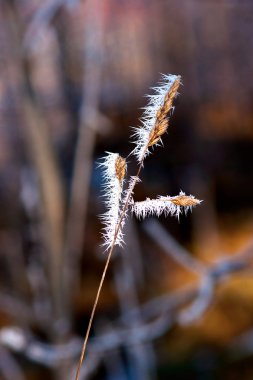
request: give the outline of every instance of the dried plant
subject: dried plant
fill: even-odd
[[[103,244],[106,248],[110,248],[113,244],[115,232],[119,221],[120,215],[120,208],[123,189],[123,182],[125,177],[126,169],[126,160],[117,154],[108,152],[102,163],[100,165],[104,170],[103,174],[104,180],[104,193],[105,201],[107,205],[107,211],[101,216],[102,222],[105,224],[103,236],[104,240],[104,244]],[[122,222],[114,243],[116,245],[121,245],[123,241],[122,226]]]
[[[136,156],[139,163],[142,163],[145,157],[150,153],[149,148],[161,143],[161,137],[167,130],[169,123],[169,119],[168,117],[169,113],[172,109],[173,100],[178,95],[177,91],[180,85],[181,76],[172,75],[163,75],[162,80],[163,80],[158,87],[154,87],[155,94],[146,96],[150,99],[148,105],[144,108],[144,112],[141,121],[142,126],[138,128],[135,128],[134,141],[136,146],[133,152]]]
[[[160,196],[156,199],[151,199],[147,198],[145,201],[139,202],[134,202],[132,209],[135,214],[138,218],[144,218],[148,216],[153,215],[159,216],[164,213],[165,216],[171,215],[172,216],[177,216],[179,220],[180,215],[183,211],[186,215],[189,209],[190,210],[195,206],[202,202],[191,195],[187,196],[182,190],[179,195],[174,197],[166,196]]]
[[[156,94],[148,96],[149,102],[144,111],[139,128],[135,128],[133,136],[135,147],[131,154],[135,156],[139,165],[136,175],[129,178],[124,191],[124,186],[126,171],[126,160],[117,153],[112,153],[108,152],[100,165],[103,169],[104,187],[104,194],[107,210],[101,217],[104,226],[103,231],[104,245],[108,253],[106,262],[92,310],[76,374],[76,380],[78,380],[87,345],[91,327],[107,270],[115,245],[123,245],[124,239],[123,230],[125,219],[129,210],[138,217],[144,218],[150,215],[155,215],[159,216],[163,213],[166,215],[174,215],[178,217],[183,211],[186,213],[201,202],[192,195],[188,196],[181,191],[178,196],[161,196],[154,200],[148,199],[141,202],[134,202],[133,197],[134,189],[136,185],[140,180],[140,174],[145,158],[150,152],[150,148],[154,147],[162,143],[162,135],[167,131],[169,124],[169,118],[170,114],[173,109],[173,100],[177,96],[179,87],[181,82],[181,77],[174,75],[162,75],[162,81],[158,86],[153,88]]]

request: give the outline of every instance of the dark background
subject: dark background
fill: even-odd
[[[126,244],[122,250],[116,250],[106,279],[92,330],[83,379],[135,380],[174,379],[252,379],[253,280],[251,263],[253,215],[253,54],[253,2],[248,0],[103,0],[0,0],[0,333],[0,379],[70,379],[75,368],[106,256],[101,247],[101,225],[98,215],[105,211],[101,196],[102,174],[96,164],[106,151],[118,152],[125,157],[133,149],[130,126],[137,126],[147,100],[143,95],[152,93],[151,89],[161,78],[160,72],[182,75],[182,83],[163,148],[157,148],[147,160],[135,193],[136,201],[163,195],[176,195],[182,190],[204,201],[193,213],[179,219],[162,217],[153,224],[130,218],[126,226]],[[209,275],[198,271],[191,260],[189,266],[179,265],[174,258],[180,257],[182,246],[192,258],[209,269]],[[137,164],[129,157],[128,175],[135,174]],[[113,343],[123,330],[128,332],[117,344]],[[223,262],[227,263],[210,274],[211,268]],[[156,302],[147,308],[141,306],[152,300]],[[137,310],[133,318],[129,312],[133,309]]]

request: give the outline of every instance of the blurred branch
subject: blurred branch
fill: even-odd
[[[181,308],[192,301],[202,303],[202,298],[206,293],[205,285],[201,281],[200,284],[188,286],[178,290],[171,294],[160,297],[153,300],[124,314],[124,320],[129,317],[129,320],[140,313],[142,320],[141,324],[127,328],[120,327],[121,317],[112,327],[110,331],[98,337],[91,339],[88,348],[88,356],[86,362],[86,366],[91,369],[89,373],[94,371],[99,362],[100,355],[108,351],[122,346],[143,344],[145,342],[150,342],[161,336],[177,322],[181,322],[179,317]],[[55,346],[39,342],[35,340],[31,337],[27,337],[22,329],[14,328],[3,328],[0,332],[0,342],[10,349],[21,353],[36,362],[52,367],[60,365],[61,361],[71,358],[78,357],[82,346],[82,339],[75,338],[64,344]],[[234,273],[247,270],[249,262],[252,258],[253,254],[253,240],[247,246],[234,256],[229,258],[223,259],[209,268],[205,278],[212,279],[212,286],[215,287]],[[201,316],[207,305],[204,302],[204,307],[198,307],[198,312],[192,316],[195,318],[185,319],[190,321]],[[99,356],[94,364],[94,353]],[[88,374],[83,377],[88,379]],[[91,359],[92,363],[88,364]]]
[[[76,358],[79,356],[82,345],[82,340],[78,338],[74,338],[63,344],[49,344],[36,340],[32,334],[28,334],[20,328],[16,327],[8,327],[0,329],[0,343],[11,350],[18,353],[22,354],[30,360],[37,363],[42,364],[50,368],[54,368],[63,364],[61,363],[70,358]],[[113,350],[125,345],[137,345],[143,342],[148,342],[162,335],[170,324],[167,316],[161,316],[149,323],[129,329],[113,328],[108,332],[96,338],[92,338],[88,350],[90,355],[94,353],[96,354],[102,354],[108,351]]]
[[[11,32],[13,53],[16,60],[17,67],[23,80],[20,97],[20,105],[25,120],[23,128],[27,149],[30,153],[38,175],[43,204],[42,216],[42,223],[44,230],[44,243],[47,253],[47,258],[45,262],[47,269],[51,290],[51,297],[53,313],[56,321],[63,316],[63,308],[64,298],[62,294],[62,268],[63,246],[64,213],[65,209],[64,200],[64,192],[60,172],[49,135],[49,129],[47,121],[36,100],[36,96],[31,79],[30,70],[33,62],[28,60],[22,48],[22,39],[24,28],[16,2],[8,2],[8,12],[9,22],[12,26]]]
[[[184,324],[188,324],[192,322],[204,314],[204,313],[210,305],[213,299],[214,293],[214,281],[212,276],[206,275],[201,280],[199,286],[198,293],[196,296],[196,300],[194,300],[190,306],[181,312],[179,314],[178,318],[178,322],[183,325]]]
[[[180,320],[178,317],[182,307],[197,299],[205,293],[203,289],[203,283],[200,281],[199,285],[191,285],[178,290],[171,294],[156,298],[143,305],[136,307],[130,311],[125,311],[123,321],[127,319],[135,318],[135,315],[141,315],[142,320],[141,324],[127,328],[119,327],[122,323],[122,317],[112,325],[112,329],[108,332],[98,337],[91,339],[88,349],[90,353],[102,353],[116,348],[120,346],[139,344],[145,342],[149,342],[163,335],[172,325]],[[62,360],[64,360],[68,357],[78,357],[82,344],[82,340],[77,338],[73,339],[65,344],[55,346],[48,344],[40,343],[30,338],[28,339],[22,329],[9,328],[11,329],[1,329],[0,341],[10,348],[19,351],[33,360],[43,363],[50,366],[54,366]],[[235,273],[248,270],[249,266],[249,262],[253,256],[253,241],[250,241],[248,245],[234,256],[220,260],[219,262],[208,268],[207,278],[212,279],[213,287],[215,287],[230,276]],[[13,337],[17,336],[19,341],[26,342],[19,346],[15,337],[13,345]],[[5,334],[10,330],[12,335]],[[202,314],[194,316],[199,318]],[[205,311],[203,307],[200,312]]]
[[[38,49],[40,36],[41,36],[44,30],[45,33],[46,28],[49,27],[50,23],[54,17],[61,7],[66,6],[69,8],[76,4],[81,0],[48,0],[43,3],[38,9],[35,13],[32,19],[27,28],[25,33],[23,45],[27,52],[31,50]]]
[[[79,378],[81,379],[79,380],[88,380],[97,370],[99,366],[103,356],[101,354],[97,353],[89,353],[86,360],[86,365],[82,367]],[[75,378],[76,366],[74,366],[71,371],[70,374],[69,379],[74,380]]]
[[[2,376],[1,378],[7,380],[14,380],[12,379],[19,380],[25,380],[25,377],[20,367],[17,362],[11,354],[6,350],[2,347],[0,347],[0,372]]]
[[[26,119],[25,128],[27,146],[30,151],[39,176],[44,209],[42,215],[44,218],[45,238],[47,250],[48,273],[49,275],[53,300],[53,306],[56,319],[62,315],[62,278],[63,242],[64,218],[64,200],[63,187],[59,170],[54,153],[53,147],[49,137],[48,127],[43,116],[33,101],[26,96],[23,96],[23,108]]]
[[[120,380],[128,380],[127,372],[126,368],[130,368],[130,372],[133,373],[133,378],[139,379],[135,372],[133,372],[131,367],[131,362],[126,364],[121,352],[120,351],[120,347],[115,349],[101,355],[101,360],[106,370],[106,378],[109,380],[119,379]],[[95,332],[97,336],[101,336],[104,332],[104,330],[113,330],[113,327],[111,323],[103,318],[103,320],[100,319],[96,326]]]
[[[87,11],[84,35],[84,66],[82,96],[82,102],[80,110],[78,128],[78,136],[75,154],[73,173],[67,223],[66,249],[67,255],[66,272],[69,280],[68,287],[72,288],[77,286],[79,282],[80,272],[80,260],[83,247],[85,228],[85,221],[87,210],[92,163],[92,158],[97,130],[105,125],[105,118],[102,118],[98,109],[99,107],[101,83],[101,69],[103,49],[103,27],[102,12],[97,12],[99,5],[98,1],[87,1]]]
[[[128,314],[125,315],[126,318],[132,318],[137,313],[141,312],[143,321],[149,320],[163,313],[175,313],[182,307],[196,299],[200,295],[204,292],[200,291],[200,287],[203,282],[205,277],[212,280],[214,288],[233,274],[238,272],[248,270],[250,261],[253,257],[253,239],[247,244],[247,246],[231,257],[222,258],[215,264],[208,267],[206,272],[203,276],[202,279],[198,285],[188,285],[175,291],[171,294],[161,296],[149,301],[145,304],[136,309],[131,310]]]
[[[184,248],[170,235],[168,231],[166,231],[158,221],[154,219],[146,221],[142,224],[144,231],[170,256],[178,263],[182,266],[188,270],[193,272],[199,275],[201,275],[205,273],[207,269],[205,264],[195,258]]]
[[[135,270],[136,266],[142,268],[141,255],[136,235],[129,232],[134,230],[133,221],[128,220],[126,224],[126,244],[128,248],[127,252],[122,252],[118,257],[114,271],[114,281],[116,290],[123,319],[125,314],[134,307],[138,310],[139,306],[138,295],[138,274]],[[129,363],[133,363],[134,378],[139,379],[147,380],[151,378],[154,379],[156,378],[154,370],[155,366],[155,358],[151,341],[147,344],[141,344],[129,350],[126,346],[126,351],[129,358]],[[125,323],[129,329],[143,325],[141,314],[137,312],[133,319],[125,319]]]
[[[53,368],[61,365],[61,363],[69,358],[73,358],[79,354],[81,344],[79,340],[73,339],[66,343],[62,344],[53,345],[41,342],[35,339],[35,338],[32,334],[25,331],[18,327],[5,327],[0,330],[0,343],[11,350],[15,352],[20,353],[26,357],[33,362],[41,364]]]

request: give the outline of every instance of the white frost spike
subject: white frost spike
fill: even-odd
[[[133,141],[136,146],[132,153],[136,156],[139,163],[148,155],[150,154],[148,147],[148,145],[150,134],[155,125],[158,110],[163,106],[164,100],[166,95],[169,91],[174,82],[179,79],[180,81],[180,76],[174,75],[162,75],[162,82],[157,87],[151,88],[155,91],[155,95],[147,95],[149,101],[146,107],[144,107],[144,111],[143,115],[140,120],[141,126],[137,128],[134,128]],[[154,145],[158,145],[162,142],[160,140]]]
[[[177,206],[166,198],[166,202],[161,199],[151,199],[147,198],[145,201],[139,202],[135,202],[133,209],[134,214],[135,213],[136,217],[140,219],[142,218],[143,219],[149,216],[154,216],[154,215],[158,216],[158,217],[164,213],[166,216],[169,215],[173,216],[175,215],[179,218],[180,212],[181,214],[181,210],[180,206]]]
[[[132,212],[135,213],[136,217],[145,219],[143,218],[154,215],[159,216],[163,214],[166,216],[170,215],[175,216],[179,219],[180,215],[184,210],[185,214],[195,206],[202,202],[190,195],[190,196],[185,195],[185,193],[181,191],[179,195],[174,197],[168,196],[161,196],[156,199],[151,199],[147,198],[145,201],[139,202],[135,202],[132,208]]]
[[[104,158],[102,163],[98,165],[103,168],[104,190],[104,195],[107,211],[103,214],[100,217],[104,225],[103,231],[103,235],[104,241],[103,246],[105,246],[107,250],[112,246],[117,228],[119,220],[121,202],[123,181],[119,180],[116,175],[116,162],[120,155],[116,153],[106,152],[107,154]],[[121,227],[118,232],[116,240],[114,245],[122,245],[123,241],[123,235]]]

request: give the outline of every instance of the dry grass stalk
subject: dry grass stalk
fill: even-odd
[[[104,230],[104,245],[109,251],[96,296],[93,306],[85,337],[76,374],[75,380],[79,379],[80,372],[85,353],[90,332],[96,309],[105,278],[115,245],[121,245],[124,237],[122,231],[127,213],[129,208],[133,208],[135,204],[133,200],[133,195],[135,186],[140,180],[140,174],[145,157],[149,154],[149,147],[156,145],[160,142],[161,137],[166,131],[168,127],[168,114],[172,108],[172,104],[180,84],[181,77],[173,75],[163,75],[164,82],[158,87],[154,88],[156,94],[151,96],[149,104],[145,109],[143,117],[141,120],[142,126],[135,130],[135,148],[133,152],[137,159],[138,165],[137,174],[129,178],[127,190],[123,193],[123,187],[126,170],[126,160],[117,154],[108,152],[101,165],[104,170],[103,176],[105,182],[104,186],[107,211],[102,216],[102,220],[105,225]],[[170,197],[169,208],[166,214],[178,215],[181,213],[181,207],[185,202],[186,210],[201,202],[192,197],[181,193],[176,197]],[[166,211],[168,201],[162,201],[166,206],[164,210]],[[146,208],[145,201],[137,203],[143,203]],[[161,198],[156,200],[162,203]],[[176,202],[182,203],[177,206]],[[168,211],[173,209],[173,213]],[[175,200],[172,203],[171,199]]]
[[[162,81],[158,87],[154,87],[155,94],[148,96],[149,100],[148,104],[144,109],[143,117],[140,120],[142,126],[138,128],[134,128],[134,142],[136,146],[133,152],[139,163],[143,162],[146,156],[150,154],[149,148],[159,144],[161,141],[161,137],[167,130],[169,124],[168,117],[169,113],[172,108],[173,101],[177,93],[178,88],[181,83],[181,77],[174,75],[162,75]]]
[[[171,216],[176,216],[178,219],[184,211],[185,214],[195,206],[202,202],[191,195],[186,195],[181,191],[179,195],[174,197],[166,196],[160,196],[156,199],[150,199],[148,198],[144,201],[138,202],[134,202],[132,206],[132,212],[139,218],[143,218],[154,215],[158,217],[163,214],[166,216],[170,215]]]

